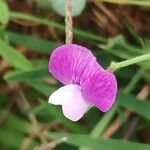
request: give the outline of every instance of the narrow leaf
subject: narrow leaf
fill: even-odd
[[[146,144],[142,144],[130,142],[126,142],[126,141],[110,139],[111,140],[102,140],[104,139],[90,137],[86,135],[82,135],[78,134],[79,135],[74,134],[60,133],[50,133],[47,135],[51,138],[55,139],[59,139],[64,138],[64,142],[65,142],[72,145],[79,146],[84,146],[90,148],[94,150],[101,150],[99,149],[106,150],[120,150],[121,147],[121,150],[149,150],[150,148],[150,146]]]
[[[24,46],[30,49],[41,53],[45,53],[48,54],[59,45],[57,42],[45,40],[29,36],[25,35],[23,35],[16,33],[11,32],[7,32],[8,38],[11,43],[15,44],[19,44]]]
[[[8,44],[1,40],[0,41],[0,55],[6,59],[10,64],[11,65],[19,69],[23,70],[27,70],[32,68],[32,65],[30,61],[26,58],[25,57],[24,55],[17,51],[13,48],[8,45]]]

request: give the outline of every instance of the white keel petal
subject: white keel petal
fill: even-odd
[[[62,87],[53,93],[49,98],[49,103],[56,105],[62,105],[63,112],[65,116],[69,119],[73,121],[78,121],[84,114],[87,110],[89,106],[89,104],[84,100],[82,96],[81,87],[77,85],[71,84]]]

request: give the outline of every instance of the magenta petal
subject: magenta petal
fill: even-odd
[[[95,72],[96,72],[99,70],[103,70],[103,68],[97,63],[96,58],[91,52],[91,51],[84,47],[74,44],[66,44],[55,49],[52,54],[49,61],[49,67],[48,65],[49,71],[49,72],[57,79],[64,84],[81,84]]]
[[[83,95],[84,99],[88,101],[90,103],[94,105],[102,111],[105,112],[109,110],[112,106],[114,103],[116,98],[117,88],[117,82],[115,77],[112,73],[105,71],[100,71],[95,74],[93,74],[90,78],[86,80],[82,86],[83,91]]]

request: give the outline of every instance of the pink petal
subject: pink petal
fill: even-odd
[[[86,99],[89,103],[93,104],[102,111],[105,112],[109,110],[112,106],[114,103],[116,98],[117,88],[117,82],[115,77],[112,73],[105,71],[99,71],[84,82],[82,86],[83,91],[83,95],[84,99]]]
[[[64,116],[73,121],[78,121],[84,114],[87,110],[89,106],[89,104],[83,99],[81,91],[81,87],[77,85],[71,84],[62,87],[56,91],[51,95],[49,99],[49,103],[51,103],[57,105],[62,105],[62,109],[64,114]]]
[[[91,52],[91,51],[84,47],[74,44],[66,44],[55,49],[52,54],[49,61],[49,67],[48,65],[49,71],[56,79],[57,79],[64,84],[71,84],[71,83],[80,85],[84,80],[90,76],[95,72],[100,69],[103,70],[103,68],[97,63],[96,58]]]

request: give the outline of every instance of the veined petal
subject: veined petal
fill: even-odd
[[[49,99],[49,103],[51,103],[57,105],[62,105],[62,109],[64,114],[64,116],[73,121],[78,121],[84,114],[87,110],[90,105],[89,104],[89,103],[84,100],[82,96],[81,87],[78,85],[71,84],[62,87],[56,91],[51,95]]]
[[[100,71],[95,74],[94,74],[89,78],[86,80],[82,86],[83,91],[83,95],[84,99],[85,99],[90,103],[94,105],[102,111],[105,112],[109,110],[112,106],[114,103],[116,98],[117,88],[117,82],[115,76],[111,73],[107,71]]]
[[[95,72],[98,70],[103,70],[103,68],[97,63],[96,58],[91,52],[91,51],[84,47],[74,44],[66,44],[55,49],[52,54],[49,61],[49,67],[48,65],[49,71],[56,79],[57,79],[64,84],[76,84],[80,85],[84,80],[90,76]]]

